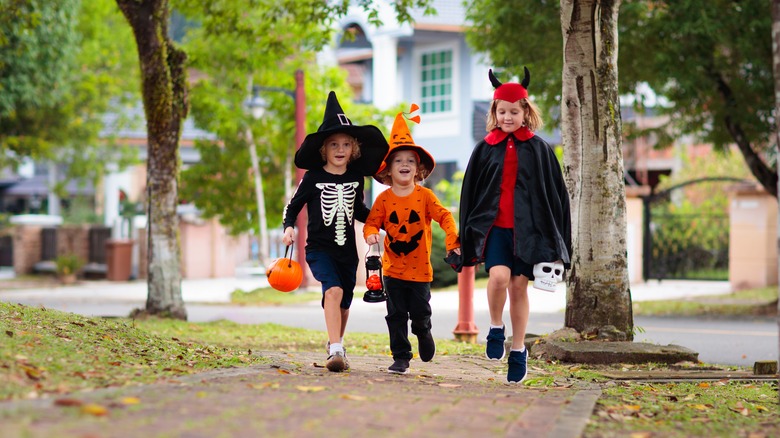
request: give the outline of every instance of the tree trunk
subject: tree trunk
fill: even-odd
[[[617,20],[620,0],[561,0],[561,20],[564,45],[564,57],[562,99],[562,136],[564,151],[564,172],[571,200],[573,257],[572,266],[567,278],[567,300],[565,325],[587,336],[596,334],[602,328],[609,325],[626,334],[626,339],[633,340],[633,321],[627,263],[625,186],[621,144],[622,131],[618,91],[617,62],[618,51]]]
[[[775,99],[775,144],[780,146],[780,116],[780,86],[780,0],[772,0],[771,8],[772,26],[772,46],[773,68]],[[778,309],[777,320],[779,334],[780,332],[780,299],[778,301]],[[777,240],[778,251],[780,251],[780,235],[778,235]],[[776,151],[776,162],[780,157],[780,151]],[[778,296],[780,297],[780,286],[778,286]],[[778,192],[780,192],[780,181],[778,184]],[[780,350],[780,339],[777,346]],[[780,393],[777,398],[780,400]],[[780,269],[780,263],[777,268]],[[780,362],[780,357],[777,358]]]
[[[258,211],[258,230],[259,236],[258,255],[260,263],[265,267],[269,266],[270,251],[269,238],[268,233],[263,184],[255,142],[250,128],[246,128],[245,133],[249,150],[255,186],[257,207]]]
[[[184,67],[186,54],[175,47],[168,35],[169,5],[168,0],[117,0],[117,4],[132,27],[137,44],[141,71],[143,99],[148,132],[147,191],[148,296],[145,309],[147,313],[186,320],[187,316],[181,293],[180,250],[178,242],[178,219],[175,209],[178,203],[177,178],[179,169],[178,142],[181,134],[182,120],[186,117],[188,106],[186,75]]]

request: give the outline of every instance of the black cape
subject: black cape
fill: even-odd
[[[518,175],[515,191],[514,255],[529,264],[561,260],[568,270],[571,263],[571,224],[569,198],[559,163],[552,149],[543,139],[535,135],[524,141],[513,138],[518,156]],[[498,209],[505,151],[510,134],[492,146],[486,139],[477,144],[471,155],[463,180],[459,212],[459,220],[462,257],[455,264],[448,260],[458,272],[464,266],[474,266],[483,262],[486,238],[495,221]]]

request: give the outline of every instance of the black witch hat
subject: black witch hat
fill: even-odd
[[[370,176],[375,174],[382,162],[389,149],[387,141],[381,131],[376,126],[368,125],[362,126],[354,125],[344,113],[333,91],[329,92],[328,98],[322,123],[316,132],[307,135],[295,155],[294,163],[299,168],[310,170],[320,168],[326,164],[319,151],[328,136],[338,133],[344,133],[356,138],[360,146],[361,156],[349,164],[349,167],[358,171],[363,175]]]

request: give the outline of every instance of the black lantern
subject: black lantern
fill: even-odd
[[[376,244],[376,251],[372,251],[374,248],[374,244],[370,247],[366,257],[365,267],[366,271],[366,284],[367,290],[363,297],[363,301],[370,303],[377,303],[387,301],[387,296],[384,288],[381,257],[379,254],[378,244]]]

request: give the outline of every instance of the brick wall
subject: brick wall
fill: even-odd
[[[13,262],[14,272],[19,275],[32,273],[33,267],[41,258],[41,234],[42,226],[26,225],[14,226],[13,232]]]

